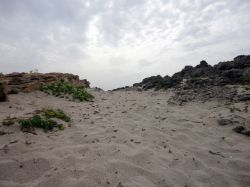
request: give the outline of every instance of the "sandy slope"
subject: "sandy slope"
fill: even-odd
[[[88,186],[134,187],[179,186],[216,186],[220,187],[227,186],[250,186],[250,138],[232,131],[232,126],[220,126],[216,123],[219,118],[231,116],[249,118],[249,112],[239,112],[231,113],[227,106],[217,102],[197,103],[189,103],[184,106],[169,105],[167,101],[172,93],[154,92],[93,92],[96,97],[95,102],[77,103],[68,101],[38,92],[27,94],[12,95],[9,102],[0,104],[0,121],[10,115],[11,117],[28,116],[37,109],[45,107],[61,108],[73,118],[72,125],[63,131],[48,133],[37,131],[39,135],[27,134],[20,131],[17,124],[9,127],[0,126],[0,130],[14,133],[0,136],[0,187],[23,186],[42,186],[46,187],[53,186]],[[244,103],[234,105],[241,109],[245,107]]]

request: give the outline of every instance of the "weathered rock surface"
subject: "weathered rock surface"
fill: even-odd
[[[170,98],[168,102],[181,105],[187,102],[195,100],[204,101],[204,102],[216,98],[220,100],[235,101],[250,101],[250,56],[240,55],[235,58],[231,61],[221,62],[213,66],[209,65],[205,60],[201,61],[200,64],[194,67],[192,66],[186,66],[179,72],[175,73],[172,77],[168,76],[162,77],[161,75],[153,76],[143,79],[141,83],[136,83],[131,87],[126,86],[122,88],[118,88],[112,91],[123,90],[147,90],[152,89],[156,90],[163,89],[173,89],[174,95]]]
[[[8,101],[7,100],[6,87],[4,83],[2,82],[0,82],[0,102]]]
[[[135,87],[140,87],[144,90],[152,89],[153,88],[157,90],[160,89],[166,89],[179,86],[183,86],[185,89],[200,88],[211,86],[222,86],[230,84],[250,84],[250,55],[246,56],[244,55],[235,57],[233,61],[221,62],[216,65],[212,66],[205,61],[201,61],[200,64],[194,67],[192,66],[185,66],[184,69],[179,72],[175,73],[172,77],[167,76],[163,77],[159,75],[146,78],[142,80],[142,82],[132,85]]]
[[[40,90],[40,89],[43,84],[56,82],[57,81],[62,80],[70,82],[79,86],[82,86],[87,88],[91,84],[85,79],[81,80],[80,81],[79,76],[71,74],[65,73],[44,73],[46,74],[38,73],[12,73],[1,76],[0,81],[1,82],[6,84],[6,87],[5,92],[8,94],[15,94],[19,92],[31,92],[36,90]]]

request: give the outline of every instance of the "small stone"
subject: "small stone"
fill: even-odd
[[[117,186],[118,187],[124,187],[120,181]]]
[[[250,130],[245,130],[247,131],[245,131],[241,133],[247,136],[250,136]]]
[[[241,126],[236,126],[238,127],[233,128],[233,132],[234,131],[238,133],[240,133],[245,130],[245,127]]]
[[[217,121],[220,126],[224,126],[233,124],[232,120],[226,119],[220,119]]]
[[[18,141],[18,140],[14,140],[9,143],[12,144],[19,142]]]

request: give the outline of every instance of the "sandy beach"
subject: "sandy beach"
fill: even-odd
[[[22,132],[17,123],[8,127],[1,125],[0,130],[6,134],[0,136],[0,187],[32,186],[47,187],[59,186],[63,187],[74,186],[95,187],[99,186],[114,187],[159,187],[174,186],[191,187],[195,186],[232,187],[247,187],[250,183],[250,138],[232,131],[233,125],[221,126],[217,124],[220,118],[250,121],[249,111],[244,110],[249,104],[241,102],[229,105],[219,101],[197,102],[189,102],[182,106],[168,103],[169,98],[173,95],[172,90],[162,92],[146,91],[142,92],[132,91],[119,91],[113,92],[91,91],[95,97],[94,102],[74,102],[52,96],[38,91],[30,93],[21,93],[9,96],[9,102],[0,103],[0,121],[8,117],[25,117],[32,116],[35,111],[48,107],[64,110],[72,119],[65,129],[46,133],[41,130],[36,130],[37,135]],[[234,107],[240,109],[233,112],[229,107]]]
[[[0,0],[0,187],[250,187],[250,0],[71,0]]]

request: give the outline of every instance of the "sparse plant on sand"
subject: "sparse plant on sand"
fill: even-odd
[[[18,122],[20,125],[22,131],[25,131],[30,132],[34,130],[34,128],[40,128],[44,130],[45,132],[50,131],[51,131],[55,128],[53,127],[59,127],[60,125],[55,121],[39,115],[34,115],[33,117],[26,119],[19,119]]]
[[[51,118],[57,118],[62,120],[66,122],[68,122],[70,121],[70,117],[66,115],[63,111],[59,109],[55,110],[50,108],[47,109],[43,109],[41,115],[37,114],[30,118],[26,119],[19,119],[18,122],[20,124],[21,130],[30,132],[34,130],[34,128],[40,128],[44,130],[45,132],[50,131],[51,131],[55,128],[57,128],[60,130],[64,130],[65,126],[62,124],[57,124],[59,123]]]
[[[59,110],[49,109],[43,109],[43,115],[47,118],[57,118],[62,120],[66,122],[69,122],[70,121],[70,117],[65,114],[62,110],[58,109]]]
[[[44,108],[43,110],[36,112],[37,113],[33,116],[29,118],[9,118],[9,117],[4,120],[3,120],[2,124],[6,126],[8,126],[12,125],[16,122],[18,122],[22,131],[27,132],[34,133],[35,128],[40,128],[44,130],[45,132],[50,131],[51,131],[55,128],[57,128],[60,130],[64,130],[65,128],[65,126],[64,125],[59,123],[55,118],[59,119],[66,122],[70,122],[71,118],[67,115],[61,110],[59,109],[55,110],[51,108]]]
[[[46,84],[42,86],[42,91],[48,94],[51,94],[58,97],[66,97],[71,96],[73,100],[79,100],[80,102],[85,101],[89,101],[93,99],[95,97],[87,91],[84,87],[74,85],[74,84],[62,80],[55,83],[47,84]]]

